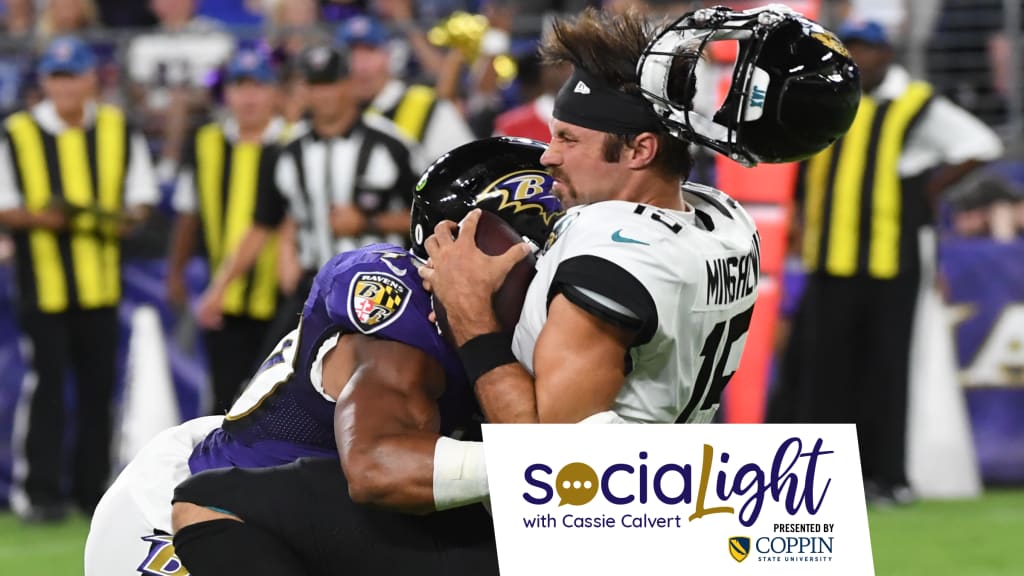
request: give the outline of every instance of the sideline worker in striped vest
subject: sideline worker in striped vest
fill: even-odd
[[[77,390],[75,444],[72,486],[74,502],[89,515],[104,492],[110,473],[111,409],[115,384],[118,331],[117,307],[121,298],[120,247],[121,236],[146,217],[146,206],[157,203],[158,191],[147,144],[141,134],[129,128],[122,110],[92,101],[96,89],[95,56],[87,45],[73,37],[59,37],[48,46],[38,66],[45,99],[30,110],[16,113],[6,119],[0,141],[0,223],[13,231],[16,249],[19,320],[27,338],[28,372],[21,405],[29,412],[17,418],[14,485],[11,496],[12,507],[25,520],[56,521],[66,514],[63,490],[64,386],[66,370],[73,369]]]
[[[780,390],[768,410],[771,421],[856,423],[868,501],[877,504],[903,503],[910,498],[905,463],[907,404],[912,326],[922,274],[926,246],[918,235],[933,222],[933,208],[944,189],[984,162],[999,157],[1003,147],[994,132],[966,111],[934,93],[929,84],[911,79],[905,69],[892,63],[893,52],[883,28],[875,22],[844,25],[838,32],[859,68],[864,95],[852,127],[836,144],[806,162],[801,171],[802,257],[809,276],[783,364]]]
[[[272,178],[284,126],[284,120],[275,116],[276,77],[268,57],[258,50],[241,50],[233,56],[226,73],[225,99],[229,115],[224,120],[203,125],[187,145],[173,200],[174,209],[178,214],[171,251],[167,290],[170,301],[179,306],[188,303],[183,273],[196,239],[200,239],[212,274],[236,248],[253,222],[259,182]],[[214,396],[213,414],[222,414],[229,408],[240,387],[257,368],[262,343],[278,304],[277,257],[277,236],[271,234],[248,273],[232,281],[225,290],[222,305],[223,319],[219,327],[203,331]]]
[[[451,101],[438,98],[435,90],[429,86],[406,83],[392,76],[392,52],[390,48],[388,32],[378,20],[368,16],[358,16],[348,19],[337,31],[337,41],[350,47],[352,72],[358,98],[370,114],[379,114],[392,121],[403,135],[418,144],[420,156],[427,162],[432,162],[452,149],[473,140],[474,136],[461,112]]]

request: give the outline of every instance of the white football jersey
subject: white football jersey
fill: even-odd
[[[636,330],[638,335],[626,359],[627,376],[611,410],[627,421],[652,423],[709,422],[718,408],[722,390],[739,365],[757,293],[759,270],[759,239],[754,222],[738,203],[719,190],[688,182],[681,187],[689,211],[672,211],[629,202],[609,201],[573,208],[558,222],[540,258],[514,336],[513,349],[519,361],[532,373],[534,346],[546,320],[549,301],[558,293],[604,320]]]

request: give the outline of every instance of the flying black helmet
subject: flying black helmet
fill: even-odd
[[[637,72],[642,91],[668,130],[677,137],[705,145],[745,165],[788,162],[806,158],[829,146],[846,132],[856,115],[861,93],[858,69],[846,49],[836,36],[818,24],[780,4],[739,12],[723,7],[706,8],[685,14],[663,30],[648,46],[638,64]],[[686,50],[703,52],[710,43],[722,40],[735,40],[740,47],[728,92],[721,106],[710,118],[694,110],[692,103],[695,66],[673,67],[675,57]],[[685,79],[672,78],[673,73],[689,74]]]

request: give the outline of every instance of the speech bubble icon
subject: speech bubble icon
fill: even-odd
[[[566,465],[559,472],[556,479],[556,489],[560,498],[559,506],[567,504],[579,506],[589,503],[596,495],[598,488],[598,480],[596,472],[589,465],[579,462],[575,462]]]

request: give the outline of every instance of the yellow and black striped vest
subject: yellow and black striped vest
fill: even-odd
[[[877,100],[867,96],[862,97],[856,117],[849,131],[833,145],[806,162],[803,174],[803,260],[806,269],[840,277],[865,276],[880,279],[895,278],[917,260],[917,234],[926,214],[924,192],[920,187],[924,178],[902,179],[897,169],[907,135],[932,98],[933,88],[925,82],[913,82],[899,98],[892,100]]]
[[[393,109],[379,112],[394,123],[402,134],[415,142],[422,142],[426,128],[437,100],[436,92],[433,88],[422,85],[410,85],[406,89],[398,103]]]
[[[211,271],[217,270],[223,261],[234,252],[252,224],[257,200],[258,184],[262,178],[273,178],[273,155],[266,153],[267,144],[232,142],[225,137],[222,126],[218,123],[211,123],[199,128],[195,138],[195,184],[202,227],[202,235]],[[260,254],[254,267],[249,273],[231,282],[225,290],[222,313],[262,320],[270,320],[275,312],[278,297],[277,280],[277,237],[273,234]]]
[[[101,105],[96,108],[95,124],[87,128],[69,128],[56,135],[43,130],[29,112],[17,112],[6,119],[5,126],[11,145],[16,175],[24,207],[30,212],[40,212],[60,200],[77,207],[98,209],[110,214],[122,210],[125,178],[130,152],[128,129],[123,112],[113,106]],[[111,219],[97,219],[96,215],[85,212],[71,218],[68,230],[58,232],[42,229],[32,229],[15,233],[21,306],[47,313],[57,313],[72,309],[92,309],[115,306],[119,303],[121,292],[120,263],[120,243],[117,224]]]

